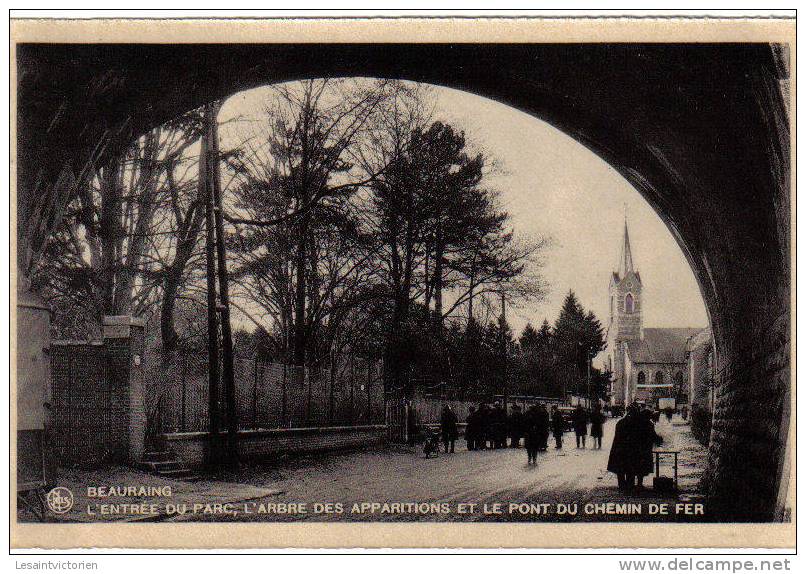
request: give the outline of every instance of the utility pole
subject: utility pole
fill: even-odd
[[[335,334],[332,342],[331,340],[330,353],[330,380],[329,391],[328,414],[328,422],[332,427],[334,420],[334,388],[336,377],[335,350],[336,340]]]
[[[592,407],[591,388],[591,361],[592,359],[590,350],[589,349],[586,356],[587,360],[587,389],[588,407],[589,411]]]
[[[219,422],[219,384],[218,327],[216,283],[214,203],[210,173],[211,166],[209,149],[210,131],[210,124],[215,121],[212,106],[208,104],[205,108],[204,118],[205,128],[201,141],[198,180],[199,189],[205,196],[206,254],[207,318],[208,360],[209,437],[208,464],[216,468],[220,463]]]
[[[208,105],[211,115],[209,126],[210,139],[208,151],[210,169],[209,176],[210,189],[214,204],[218,266],[218,274],[220,297],[223,381],[227,405],[226,411],[227,425],[227,464],[231,467],[238,466],[238,445],[237,434],[238,428],[234,374],[234,363],[228,285],[228,273],[226,259],[226,250],[223,221],[223,205],[220,184],[220,174],[217,115],[221,105],[217,102]]]
[[[502,369],[503,391],[504,412],[508,414],[508,401],[509,397],[508,388],[508,345],[506,329],[506,304],[505,293],[501,291],[501,305],[502,309],[501,320],[502,360],[503,358]]]

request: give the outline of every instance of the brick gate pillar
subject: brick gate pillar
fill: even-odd
[[[103,335],[108,361],[108,370],[112,394],[113,431],[122,450],[120,457],[131,463],[141,462],[144,453],[146,430],[145,384],[142,364],[144,347],[144,323],[142,319],[126,315],[119,316],[104,316],[103,321]]]

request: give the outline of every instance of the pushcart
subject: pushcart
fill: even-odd
[[[653,450],[655,474],[653,481],[653,486],[655,490],[662,492],[676,492],[678,489],[678,458],[680,451],[666,450]],[[673,480],[666,476],[662,476],[660,471],[661,467],[661,459],[672,460],[673,474]]]

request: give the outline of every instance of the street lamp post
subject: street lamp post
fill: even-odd
[[[592,351],[589,350],[587,354],[587,389],[588,407],[589,411],[592,407],[591,386],[591,371]]]
[[[506,302],[505,295],[502,291],[501,295],[502,317],[501,326],[502,352],[502,371],[504,412],[508,413],[508,401],[509,397],[508,388],[508,345],[506,329]]]

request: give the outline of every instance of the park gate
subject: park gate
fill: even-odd
[[[110,371],[108,356],[103,346],[90,344],[66,344],[56,341],[51,346],[52,400],[54,423],[55,447],[62,462],[66,464],[91,464],[106,460],[112,453],[121,451],[120,445],[126,438],[121,426],[125,423],[123,410],[126,404],[123,395],[124,385],[120,385],[120,377],[114,377]]]

